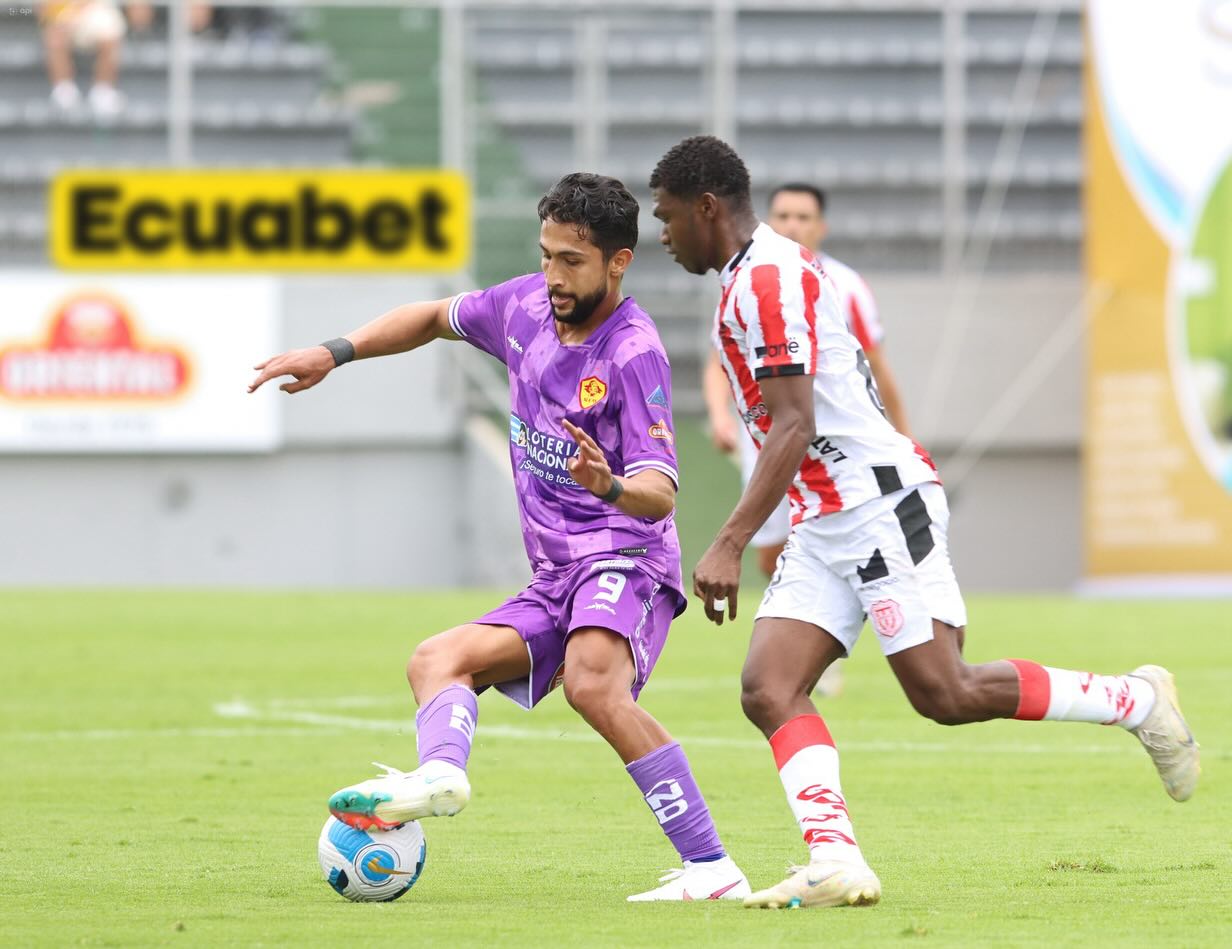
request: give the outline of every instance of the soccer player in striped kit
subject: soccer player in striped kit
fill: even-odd
[[[663,223],[660,241],[681,267],[697,275],[718,271],[722,291],[713,330],[738,409],[760,451],[752,478],[738,504],[694,571],[693,588],[713,623],[736,618],[741,556],[746,545],[785,493],[792,503],[792,533],[756,616],[742,678],[742,705],[747,716],[768,738],[786,795],[810,853],[810,860],[777,885],[749,895],[745,906],[765,907],[853,905],[878,901],[882,886],[860,850],[841,785],[836,745],[808,695],[821,672],[852,648],[868,615],[889,664],[916,711],[938,723],[953,725],[1002,718],[1063,720],[1117,725],[1134,733],[1149,753],[1170,796],[1181,802],[1192,794],[1199,775],[1198,748],[1179,710],[1173,677],[1161,666],[1142,666],[1127,675],[1102,675],[1051,668],[1023,659],[968,665],[961,656],[967,616],[947,550],[948,510],[940,479],[927,453],[887,421],[867,362],[836,306],[834,287],[816,265],[813,253],[759,222],[752,209],[747,168],[729,145],[709,135],[682,140],[663,156],[650,177],[655,216]]]

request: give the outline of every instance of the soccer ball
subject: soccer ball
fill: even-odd
[[[337,893],[352,901],[390,901],[398,899],[411,889],[421,874],[426,858],[426,842],[421,826],[416,820],[387,831],[374,830],[366,832],[355,829],[331,816],[324,825],[318,843],[318,859],[326,880]]]

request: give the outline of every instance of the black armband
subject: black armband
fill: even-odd
[[[340,366],[355,359],[355,346],[348,340],[341,337],[329,340],[321,344],[330,352],[334,359],[335,367]]]
[[[613,503],[620,497],[624,490],[622,483],[615,477],[613,476],[612,485],[608,492],[599,496],[601,500],[609,503]]]

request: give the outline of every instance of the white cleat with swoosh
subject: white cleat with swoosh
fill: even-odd
[[[706,862],[686,862],[683,868],[671,870],[660,879],[661,886],[646,892],[628,896],[628,902],[732,900],[743,899],[750,893],[751,888],[744,874],[728,855],[717,860]]]
[[[778,885],[753,893],[744,899],[743,904],[746,908],[797,908],[868,905],[877,903],[881,896],[881,886],[877,877],[866,864],[835,861],[817,861],[801,867],[793,867],[791,875]]]
[[[1173,675],[1168,670],[1156,665],[1144,665],[1128,674],[1149,681],[1155,692],[1155,702],[1145,720],[1131,732],[1138,738],[1152,759],[1168,794],[1176,801],[1187,801],[1195,790],[1200,774],[1199,748],[1181,712]]]
[[[414,771],[408,773],[374,762],[386,774],[337,791],[329,800],[329,811],[339,820],[359,830],[394,828],[410,821],[436,816],[453,816],[462,810],[470,799],[470,785],[465,771],[445,761],[428,761]]]

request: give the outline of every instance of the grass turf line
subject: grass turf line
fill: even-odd
[[[8,802],[0,819],[0,945],[382,945],[412,939],[418,945],[795,945],[821,939],[828,945],[1217,945],[1232,944],[1232,806],[1232,732],[1225,680],[1232,666],[1226,603],[1110,603],[1048,598],[972,598],[968,654],[974,661],[1019,654],[1058,665],[1117,672],[1154,660],[1176,672],[1185,709],[1205,752],[1203,781],[1191,803],[1171,803],[1137,743],[1118,729],[1071,724],[998,722],[945,730],[913,714],[872,642],[864,639],[850,665],[845,696],[821,706],[843,753],[843,782],[864,850],[884,882],[885,901],[874,908],[780,913],[746,911],[732,904],[626,905],[624,895],[647,888],[677,860],[614,754],[601,743],[574,739],[587,731],[557,694],[528,715],[494,694],[481,697],[471,804],[457,819],[425,821],[430,859],[413,893],[392,905],[349,905],[327,888],[315,863],[315,845],[329,792],[372,774],[370,759],[411,767],[415,751],[402,666],[413,642],[490,607],[500,594],[323,595],[52,593],[0,593],[6,657],[0,669],[0,751]],[[717,630],[694,607],[679,621],[643,701],[676,734],[707,739],[687,750],[727,846],[758,887],[804,855],[767,751],[739,713],[737,675],[747,637],[747,619]],[[221,717],[214,707],[239,702],[282,718]]]

